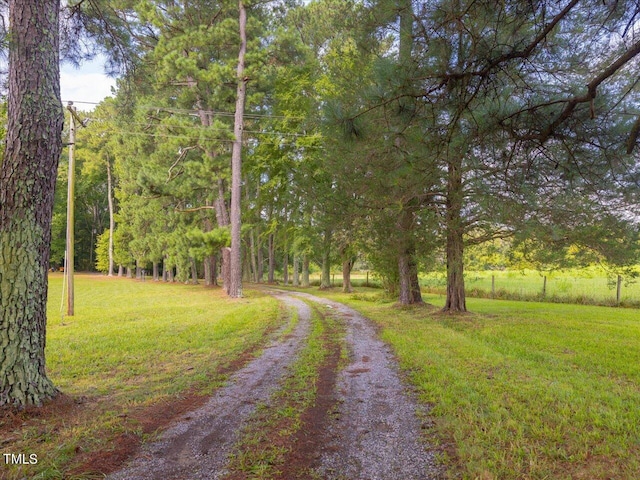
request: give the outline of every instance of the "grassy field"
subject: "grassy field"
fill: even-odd
[[[429,434],[439,442],[454,477],[468,479],[640,479],[640,314],[637,310],[575,305],[476,299],[467,299],[471,314],[460,316],[441,315],[435,307],[400,309],[385,299],[380,290],[362,289],[351,295],[313,290],[313,294],[326,295],[359,309],[381,327],[381,337],[392,345],[410,381],[416,385],[421,401],[432,406],[435,427]],[[76,317],[60,317],[61,276],[53,275],[51,283],[47,354],[49,374],[71,400],[37,415],[0,415],[0,443],[3,453],[37,454],[38,463],[9,469],[0,465],[0,478],[60,479],[101,478],[89,475],[88,465],[97,465],[94,452],[125,451],[153,434],[159,426],[148,421],[172,414],[175,405],[190,408],[222,382],[234,364],[258,350],[266,335],[287,318],[274,299],[249,289],[247,299],[230,301],[217,289],[79,275],[76,281]],[[440,307],[444,297],[426,294],[426,301]]]
[[[547,274],[546,291],[545,299],[552,302],[569,303],[614,305],[616,301],[616,278],[609,278],[603,268],[596,267],[568,270]],[[492,290],[492,281],[496,298],[530,300],[541,300],[545,274],[534,270],[514,271],[465,271],[465,283],[468,297],[490,297]],[[444,294],[446,290],[446,276],[444,272],[433,272],[420,275],[420,284],[428,293]],[[640,303],[640,280],[623,279],[621,293],[621,305],[639,307]],[[354,272],[351,279],[355,286],[364,286],[367,281],[366,272]],[[342,286],[342,272],[332,273],[333,286]],[[379,281],[372,272],[367,279],[372,286],[379,286]],[[319,285],[320,277],[318,272],[310,276],[315,285]]]
[[[92,478],[82,474],[81,460],[89,458],[94,451],[117,449],[123,438],[138,440],[152,434],[156,426],[145,422],[153,420],[145,413],[152,409],[160,415],[172,415],[171,406],[186,402],[185,408],[203,398],[224,380],[233,363],[256,353],[268,333],[285,319],[276,300],[259,292],[248,290],[243,300],[228,300],[219,289],[208,289],[201,286],[189,286],[80,275],[75,278],[75,316],[62,318],[60,312],[62,277],[54,273],[50,279],[47,346],[47,368],[53,381],[72,401],[47,414],[24,417],[24,421],[6,416],[0,419],[0,442],[3,452],[37,454],[38,463],[9,470],[0,465],[0,478],[30,478],[55,479]]]
[[[547,274],[546,295],[549,299],[558,300],[573,300],[577,303],[589,303],[589,301],[611,304],[616,302],[616,288],[615,279],[609,279],[602,268],[591,267]],[[531,270],[523,271],[469,271],[465,273],[465,285],[473,297],[476,289],[488,295],[492,290],[492,277],[498,297],[506,293],[522,297],[534,297],[542,294],[544,282],[544,274]],[[623,279],[621,294],[621,304],[640,303],[640,282],[627,282]],[[446,281],[444,274],[432,273],[421,277],[421,284],[426,287],[434,293],[444,292]]]
[[[462,316],[442,315],[433,307],[401,309],[385,301],[379,291],[359,289],[360,293],[346,295],[335,292],[313,292],[350,304],[374,320],[381,328],[382,338],[393,346],[403,368],[418,389],[421,401],[432,406],[435,423],[433,434],[446,453],[446,461],[452,462],[451,476],[467,479],[640,479],[640,315],[637,310],[573,305],[476,299],[468,299],[468,307],[474,313]],[[438,307],[442,304],[442,297],[428,294],[425,299]]]

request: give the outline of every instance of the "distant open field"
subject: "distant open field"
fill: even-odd
[[[593,303],[611,305],[616,304],[616,276],[608,276],[604,269],[595,267],[580,269],[575,269],[544,274],[535,270],[513,271],[465,271],[465,284],[468,296],[490,296],[492,289],[492,277],[497,298],[528,299],[542,299],[544,276],[547,276],[545,296],[547,300],[574,303]],[[623,278],[621,288],[621,305],[626,306],[640,306],[640,279]],[[444,294],[446,290],[446,274],[442,272],[432,272],[420,275],[420,282],[426,292]],[[365,285],[367,278],[366,272],[354,272],[351,277],[354,284]],[[332,273],[332,280],[337,287],[342,284],[342,273],[337,271]],[[370,285],[380,284],[374,273],[370,272],[368,277]],[[310,276],[313,281],[319,282],[320,277],[318,272]]]
[[[596,267],[570,270],[546,274],[531,270],[519,271],[468,271],[465,275],[465,286],[473,297],[475,289],[488,294],[492,291],[492,276],[497,298],[507,293],[522,297],[534,297],[542,294],[544,285],[544,276],[546,275],[546,297],[553,300],[560,300],[564,299],[573,300],[579,303],[596,303],[614,304],[616,300],[616,277],[607,277],[605,270]],[[623,278],[621,288],[621,304],[640,303],[640,282]],[[433,292],[444,291],[445,275],[435,273],[421,276],[421,284]]]

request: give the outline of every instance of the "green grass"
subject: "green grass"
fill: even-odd
[[[613,305],[616,301],[616,291],[615,278],[608,278],[606,273],[602,268],[590,267],[591,268],[575,269],[547,274],[546,295],[547,299],[558,302],[579,303],[595,303]],[[511,297],[517,299],[528,299],[541,297],[544,283],[544,274],[533,270],[517,271],[503,271],[465,271],[465,283],[469,296],[488,296],[492,291],[492,277],[494,277],[495,292],[499,298]],[[621,305],[640,305],[640,282],[635,281],[627,282],[623,279],[621,294]],[[421,277],[421,284],[433,293],[441,293],[445,292],[446,278],[443,273],[430,273]]]
[[[49,419],[41,421],[31,419],[25,427],[8,435],[18,439],[4,446],[5,451],[38,454],[38,464],[7,472],[0,469],[0,478],[66,478],[77,454],[109,448],[109,441],[124,432],[142,436],[141,426],[130,418],[130,413],[186,395],[207,395],[224,381],[226,368],[244,353],[257,351],[264,341],[265,335],[284,321],[278,301],[262,293],[248,290],[244,299],[230,300],[218,289],[93,276],[77,275],[75,283],[75,316],[61,318],[60,308],[62,277],[54,273],[50,278],[47,343],[46,355],[49,376],[62,392],[84,402],[78,413],[59,422]]]
[[[467,479],[640,479],[640,314],[636,311],[589,306],[477,299],[468,299],[468,306],[472,314],[459,316],[443,315],[434,308],[397,308],[372,291],[351,295],[313,291],[352,305],[382,326],[382,338],[393,346],[402,366],[419,390],[421,402],[432,405],[436,425],[434,435],[442,444],[452,465],[451,475]],[[443,297],[427,294],[426,301],[441,306]]]

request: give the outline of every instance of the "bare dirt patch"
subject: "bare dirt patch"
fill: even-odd
[[[329,415],[337,401],[335,391],[337,376],[337,371],[341,356],[341,346],[337,338],[339,333],[337,327],[333,326],[325,331],[322,339],[328,354],[318,371],[318,379],[316,383],[316,400],[314,405],[303,413],[301,417],[301,427],[290,440],[289,453],[285,459],[280,478],[295,480],[306,480],[310,478],[310,472],[320,466],[321,452],[325,442],[325,434],[330,420]],[[328,325],[322,314],[324,326]]]

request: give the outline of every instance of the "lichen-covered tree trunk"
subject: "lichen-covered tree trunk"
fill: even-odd
[[[47,377],[45,367],[46,311],[49,255],[54,192],[57,167],[62,148],[61,137],[63,122],[63,111],[60,99],[59,80],[58,0],[10,0],[9,5],[9,80],[8,117],[5,154],[0,173],[0,404],[21,407],[40,404],[56,395],[58,391]]]

